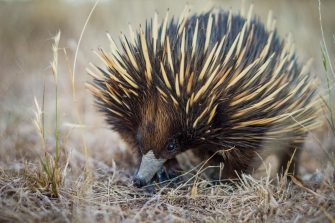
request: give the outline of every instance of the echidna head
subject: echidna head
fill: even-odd
[[[179,153],[185,150],[188,144],[191,140],[186,138],[182,126],[182,120],[178,120],[178,115],[173,113],[176,112],[158,97],[151,97],[146,99],[146,102],[140,110],[140,120],[134,138],[135,142],[142,155],[141,163],[137,172],[134,178],[134,184],[137,186],[142,186],[147,184],[167,160],[175,157]]]

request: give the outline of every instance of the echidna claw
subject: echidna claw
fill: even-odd
[[[179,175],[175,170],[171,169],[167,169],[163,167],[157,174],[158,181],[160,186],[163,187],[174,187],[178,185],[179,182],[180,184],[181,179]]]
[[[156,188],[154,183],[150,183],[149,185],[143,187],[143,188],[147,193],[151,194],[155,194],[156,192]]]
[[[172,169],[169,169],[165,167],[163,167],[158,171],[156,175],[151,181],[148,185],[143,186],[144,191],[150,194],[155,194],[158,188],[169,187],[173,188],[177,186],[182,182],[181,177],[178,173],[178,172]]]

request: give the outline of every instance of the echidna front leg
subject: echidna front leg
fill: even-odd
[[[174,185],[178,183],[181,179],[178,174],[182,171],[181,170],[180,166],[176,158],[174,158],[169,160],[164,164],[164,165],[161,170],[157,173],[157,177],[159,182],[162,186],[169,185]]]

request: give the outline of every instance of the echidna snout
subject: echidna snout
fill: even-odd
[[[134,177],[133,182],[135,186],[140,187],[141,187],[148,184],[149,182],[157,172],[163,165],[166,160],[167,159],[162,159],[156,158],[153,152],[154,151],[149,151],[149,152],[143,155],[141,161],[141,163],[137,172]]]

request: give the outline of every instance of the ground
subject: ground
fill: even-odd
[[[59,1],[0,2],[1,33],[0,38],[0,104],[0,222],[153,222],[200,222],[237,222],[335,222],[334,151],[334,132],[326,121],[319,129],[309,134],[302,159],[299,177],[269,177],[271,170],[268,164],[264,165],[263,174],[243,175],[237,181],[227,181],[217,184],[204,178],[202,163],[185,165],[184,181],[178,186],[156,186],[155,192],[133,187],[131,179],[136,167],[137,160],[130,148],[106,125],[101,114],[94,107],[93,99],[84,84],[91,80],[85,69],[90,62],[99,63],[92,51],[100,47],[108,49],[107,31],[116,39],[120,32],[128,33],[128,22],[136,27],[156,10],[163,16],[167,7],[173,15],[179,15],[187,1],[129,1],[101,1],[94,10],[87,24],[84,24],[95,2]],[[335,59],[323,60],[320,45],[322,41],[318,3],[314,1],[254,1],[254,10],[265,22],[267,13],[271,8],[281,37],[290,31],[296,42],[297,53],[302,62],[314,56],[313,72],[320,78],[320,92],[324,93],[325,69],[331,73],[330,65]],[[333,58],[335,46],[333,36],[335,24],[334,1],[322,1],[322,20],[325,41],[329,50],[325,54]],[[210,1],[212,2],[196,1],[188,2],[194,12],[198,12],[216,6],[235,10],[240,8],[241,1]],[[59,44],[54,41],[59,31]],[[324,121],[329,114],[326,108]],[[185,155],[180,157],[181,161],[185,160]],[[245,1],[247,7],[251,2]]]

